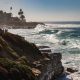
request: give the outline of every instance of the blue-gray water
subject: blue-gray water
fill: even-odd
[[[67,67],[67,66],[70,67],[68,66],[72,67],[76,67],[80,72],[80,24],[46,24],[45,26],[43,25],[39,25],[35,27],[37,28],[33,29],[9,29],[9,32],[11,32],[15,34],[21,35],[21,36],[25,37],[25,39],[36,44],[37,45],[45,45],[50,47],[53,53],[54,52],[61,52],[63,57],[62,60],[64,66]],[[77,77],[80,77],[80,75],[77,74]],[[78,80],[80,79],[75,79]]]

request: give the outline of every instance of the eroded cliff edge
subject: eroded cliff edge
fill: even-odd
[[[48,51],[46,54],[45,52],[41,53],[41,51],[32,43],[30,43],[23,38],[17,35],[15,35],[6,31],[0,29],[0,80],[51,80],[51,79],[53,80],[62,74],[64,70],[62,65],[61,60],[62,57],[60,53],[56,53],[48,54]]]

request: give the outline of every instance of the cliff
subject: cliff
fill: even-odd
[[[2,30],[0,30],[0,80],[51,80],[51,79],[53,80],[62,74],[64,69],[63,68],[61,61],[61,57],[62,58],[60,53],[56,53],[48,54],[48,51],[43,51],[43,52],[38,49],[39,48],[45,48],[44,46],[42,47],[37,47],[32,43],[30,43],[23,38],[17,35],[15,35],[6,31]]]

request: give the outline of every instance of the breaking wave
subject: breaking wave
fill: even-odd
[[[35,27],[35,31],[38,32],[45,31],[46,30],[46,26],[44,25],[39,24]]]

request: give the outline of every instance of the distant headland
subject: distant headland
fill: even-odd
[[[19,17],[13,17],[12,13],[11,12],[9,13],[5,12],[2,10],[0,10],[0,28],[4,27],[11,28],[35,28],[37,24],[44,24],[41,22],[26,22],[26,21],[23,10],[21,8],[18,13]]]
[[[80,21],[46,21],[43,23],[49,24],[47,23],[52,24],[80,24]]]

